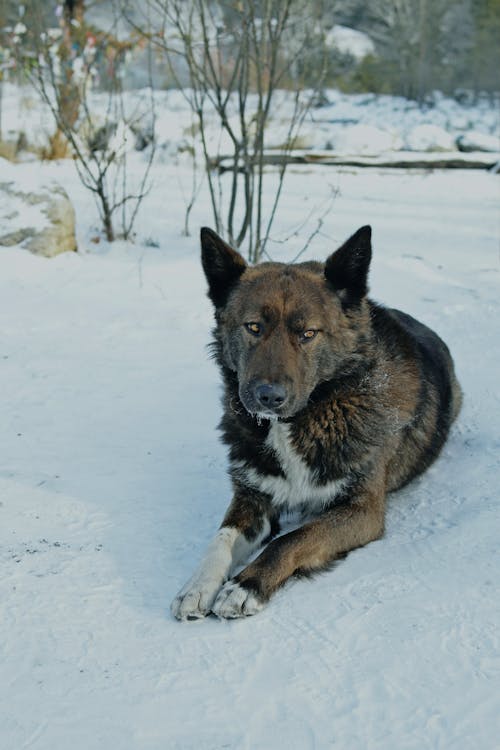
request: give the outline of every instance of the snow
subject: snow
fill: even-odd
[[[346,54],[350,55],[356,59],[361,60],[366,56],[375,53],[375,46],[373,42],[367,34],[349,27],[337,24],[332,27],[326,34],[325,41],[328,46],[337,50],[342,54]]]
[[[333,150],[342,154],[377,155],[388,151],[399,150],[402,145],[398,136],[394,134],[373,125],[367,125],[357,124],[352,126],[348,126],[339,131],[333,142]]]
[[[401,97],[370,94],[344,94],[330,89],[327,93],[329,105],[313,110],[305,124],[305,132],[309,132],[310,128],[314,130],[316,147],[323,150],[328,143],[336,147],[336,139],[348,128],[356,125],[373,126],[385,131],[395,139],[392,147],[396,150],[408,148],[411,134],[416,128],[425,127],[440,128],[448,137],[447,147],[453,148],[457,138],[471,130],[477,131],[485,135],[500,136],[500,122],[498,104],[485,101],[476,106],[461,104],[453,99],[436,94],[421,108],[417,103]],[[413,143],[411,148],[420,148],[420,143]]]
[[[6,183],[5,179],[6,173],[11,173],[11,164],[0,157],[0,172],[2,176],[0,186],[0,194],[2,198],[2,203],[0,207],[0,237],[18,233],[24,228],[28,227],[35,231],[41,231],[48,226],[49,222],[46,212],[46,202],[40,202],[29,205],[26,199],[32,192],[32,188],[27,190],[19,185]],[[44,186],[46,192],[48,186]],[[7,190],[3,190],[6,185]],[[13,192],[10,192],[11,187]]]
[[[2,558],[0,640],[0,747],[39,750],[115,747],[121,750],[298,748],[404,749],[495,747],[498,741],[500,672],[498,623],[500,619],[498,477],[500,467],[498,318],[500,312],[499,177],[486,172],[436,171],[432,173],[304,167],[290,169],[269,250],[275,260],[293,259],[311,234],[333,188],[337,197],[303,258],[324,258],[361,224],[373,224],[372,297],[408,311],[438,331],[451,347],[465,394],[464,409],[438,462],[420,479],[390,499],[385,538],[352,553],[329,574],[288,584],[260,614],[237,622],[208,619],[180,624],[169,615],[169,603],[192,573],[214,535],[230,498],[225,453],[214,430],[220,416],[220,378],[206,350],[213,319],[200,266],[197,234],[180,236],[191,179],[187,165],[166,160],[153,166],[154,185],[139,216],[136,244],[97,242],[95,207],[77,180],[71,162],[17,165],[21,181],[59,180],[71,196],[77,213],[80,252],[43,260],[15,247],[0,251],[0,298],[2,302],[1,393],[0,551]],[[211,223],[206,185],[193,211],[192,228]],[[130,169],[139,169],[143,155],[131,154]]]
[[[459,137],[458,142],[460,150],[466,151],[475,151],[498,152],[500,149],[500,136],[485,135],[484,133],[474,131],[470,131]]]
[[[411,130],[407,136],[407,145],[410,150],[417,151],[456,151],[455,142],[452,136],[441,127],[430,124],[423,124],[417,126]]]
[[[317,150],[334,149],[341,154],[378,153],[403,150],[451,149],[458,152],[457,141],[473,130],[481,151],[486,140],[491,150],[500,151],[500,111],[498,103],[487,98],[481,99],[475,104],[461,103],[436,92],[422,107],[402,97],[370,94],[345,94],[329,88],[325,93],[328,104],[311,110],[306,116],[299,133],[301,146]],[[203,159],[197,125],[186,100],[190,91],[155,91],[156,135],[161,152],[169,162],[181,153],[194,149],[201,163]],[[36,150],[46,147],[52,128],[51,117],[47,110],[39,106],[33,91],[4,84],[2,122],[2,130],[5,140],[16,139],[19,131],[24,132],[28,141]],[[277,91],[274,97],[266,139],[266,148],[282,148],[290,139],[289,124],[296,105],[290,92]],[[125,92],[124,109],[136,123],[143,117],[143,128],[150,129],[151,111],[150,93],[145,89]],[[213,156],[232,152],[231,142],[226,133],[222,134],[212,111],[206,111],[208,151]],[[96,123],[104,122],[108,116],[109,101],[106,93],[91,96],[92,110],[96,112]],[[239,133],[239,119],[236,99],[233,99],[228,116],[235,132]],[[250,96],[248,105],[250,113],[257,100]],[[129,149],[133,149],[136,138],[129,138]],[[306,101],[310,101],[311,91],[302,93]]]

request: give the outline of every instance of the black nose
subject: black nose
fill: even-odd
[[[255,391],[256,399],[260,405],[266,408],[274,409],[282,405],[285,401],[287,397],[286,389],[281,384],[275,383],[263,383],[256,386]]]

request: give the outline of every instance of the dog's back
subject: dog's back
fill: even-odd
[[[462,402],[462,392],[454,371],[454,365],[448,347],[435,332],[411,316],[398,310],[384,308],[371,303],[373,331],[396,369],[393,377],[398,377],[398,367],[404,380],[407,363],[411,363],[413,377],[418,384],[418,390],[413,400],[413,417],[401,432],[400,441],[388,466],[388,491],[399,489],[425,470],[438,455],[446,439],[451,425],[459,413]],[[414,393],[414,388],[408,388],[408,394]]]

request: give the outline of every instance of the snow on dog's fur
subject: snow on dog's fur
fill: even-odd
[[[199,568],[171,605],[173,613],[178,619],[195,619],[212,612],[221,617],[232,618],[256,613],[291,576],[321,571],[349,551],[383,536],[386,495],[421,474],[438,455],[461,405],[461,393],[447,346],[434,332],[405,313],[380,306],[367,298],[367,279],[371,256],[371,229],[365,225],[323,263],[311,262],[295,264],[265,263],[253,267],[211,230],[201,229],[202,261],[216,318],[214,349],[225,384],[224,411],[221,428],[228,447],[234,495],[221,527]],[[304,525],[279,537],[281,514],[298,510]],[[246,561],[266,540],[270,540],[259,556],[229,581],[236,567]]]

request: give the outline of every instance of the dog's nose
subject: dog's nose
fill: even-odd
[[[287,393],[285,388],[283,385],[276,383],[261,383],[256,386],[255,391],[256,398],[260,405],[268,409],[274,409],[282,405],[285,401],[287,397]]]

